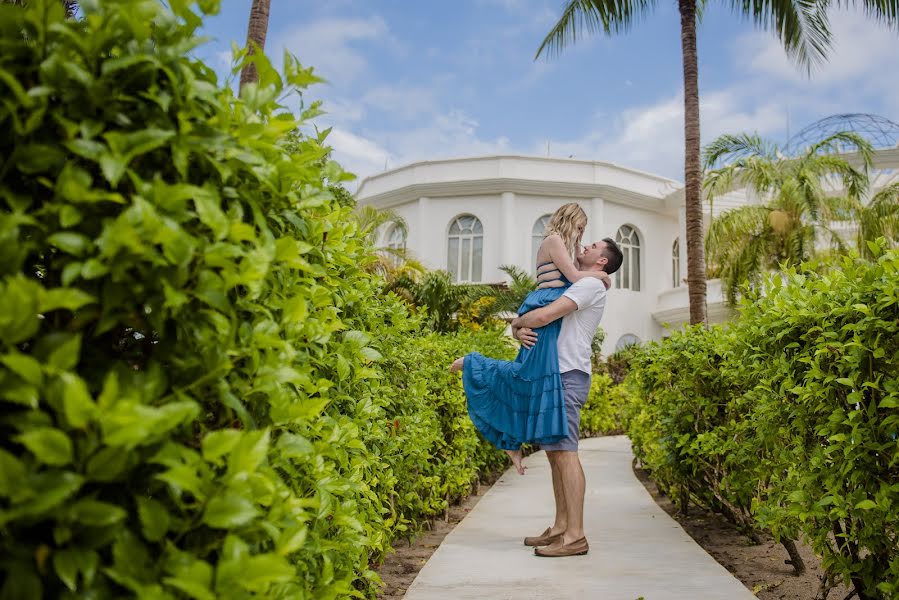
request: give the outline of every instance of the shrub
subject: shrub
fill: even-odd
[[[171,2],[171,13],[154,0],[82,2],[83,19],[67,22],[57,0],[38,0],[25,7],[0,4],[0,127],[8,133],[0,138],[0,252],[0,399],[4,411],[0,426],[0,538],[3,598],[77,597],[332,598],[373,594],[377,580],[368,567],[413,518],[434,513],[447,499],[461,495],[480,470],[499,464],[499,455],[478,439],[465,421],[461,388],[448,377],[433,377],[430,369],[471,344],[496,349],[500,336],[493,330],[442,340],[419,335],[420,322],[361,268],[373,258],[335,186],[346,178],[318,137],[301,136],[298,129],[317,113],[316,104],[296,118],[274,101],[317,80],[289,56],[283,79],[257,54],[260,81],[237,100],[206,65],[189,57],[202,18],[181,2]]]
[[[739,317],[727,328],[692,328],[640,349],[631,363],[629,378],[639,394],[627,424],[637,454],[667,490],[725,512],[747,529],[760,528],[787,542],[802,533],[822,557],[825,570],[850,582],[862,598],[892,598],[899,592],[899,549],[894,514],[899,501],[896,465],[899,461],[899,360],[899,254],[876,244],[871,247],[882,254],[874,263],[846,257],[830,271],[816,272],[812,266],[768,278],[762,292],[744,300]]]
[[[627,405],[630,401],[630,395],[626,386],[615,385],[611,378],[604,373],[593,373],[591,385],[587,401],[581,412],[580,419],[580,427],[581,435],[585,437],[601,435],[616,435],[623,432],[622,418]]]

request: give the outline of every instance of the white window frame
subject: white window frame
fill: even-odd
[[[473,214],[462,214],[453,218],[449,226],[447,236],[447,268],[456,283],[475,283],[480,282],[483,276],[483,226],[480,220]],[[456,239],[456,265],[458,270],[454,272],[452,268],[452,244]],[[480,264],[474,264],[475,246],[480,243]],[[467,256],[464,255],[465,242],[467,242],[468,251]],[[472,276],[476,274],[480,276],[476,279]]]
[[[615,286],[620,289],[628,289],[634,291],[641,291],[641,277],[643,269],[641,263],[641,240],[639,232],[634,225],[625,224],[620,227],[616,233],[615,241],[623,253],[623,261],[621,267],[616,273]]]
[[[676,237],[672,245],[672,275],[673,287],[675,288],[681,286],[681,271],[680,248],[680,243],[679,238]]]
[[[532,272],[536,277],[537,271],[537,254],[544,237],[546,228],[553,214],[547,214],[543,215],[536,220],[532,229]]]

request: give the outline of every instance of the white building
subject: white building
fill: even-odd
[[[548,217],[562,204],[573,201],[581,204],[589,219],[583,242],[610,237],[617,241],[626,257],[610,293],[602,325],[607,334],[602,349],[605,355],[628,343],[659,338],[689,320],[686,278],[685,228],[682,185],[676,181],[608,163],[565,159],[512,156],[489,156],[415,163],[366,178],[361,183],[356,195],[359,204],[396,211],[408,224],[408,240],[397,227],[383,232],[384,245],[404,247],[428,268],[448,270],[458,282],[501,282],[508,278],[498,267],[510,264],[534,272],[536,252]],[[718,281],[709,281],[708,310],[711,322],[723,320],[727,313]],[[728,197],[715,202],[716,213],[728,207]]]

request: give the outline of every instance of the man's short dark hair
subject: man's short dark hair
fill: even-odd
[[[621,267],[623,260],[623,253],[615,241],[610,238],[604,238],[603,241],[606,245],[602,252],[602,254],[608,261],[603,270],[610,275],[614,273]]]

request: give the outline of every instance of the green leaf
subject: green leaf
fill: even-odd
[[[119,522],[125,518],[128,514],[122,508],[116,505],[90,499],[82,499],[69,508],[69,513],[72,519],[82,524],[92,526],[107,526]]]
[[[229,221],[220,207],[220,198],[217,193],[210,187],[197,188],[193,199],[197,214],[203,224],[210,228],[217,240],[223,239],[227,236],[230,226]]]
[[[295,568],[289,564],[285,557],[272,553],[268,553],[249,557],[245,562],[241,577],[241,583],[248,590],[264,591],[273,583],[292,581],[296,574]]]
[[[363,347],[360,351],[363,357],[370,361],[377,362],[383,360],[383,357],[380,352],[370,347]]]
[[[77,575],[81,573],[84,587],[89,588],[93,581],[99,561],[99,557],[95,551],[84,548],[61,549],[53,553],[53,559],[54,569],[68,589],[72,591],[77,591]]]
[[[53,234],[47,238],[48,243],[69,254],[80,257],[84,255],[91,246],[91,240],[84,235],[79,233],[65,231],[67,232],[58,232]]]
[[[850,386],[851,387],[855,385],[854,381],[850,378],[845,377],[841,377],[836,379],[836,382],[846,386]]]
[[[62,308],[72,311],[74,311],[86,305],[96,303],[96,299],[92,296],[76,288],[55,288],[46,291],[41,298],[39,309],[41,313],[45,313]]]
[[[70,550],[63,550],[53,553],[53,563],[55,571],[66,587],[73,592],[77,590],[77,577],[78,571],[77,552]]]
[[[159,541],[163,539],[169,528],[170,522],[169,514],[163,504],[158,501],[151,498],[137,497],[138,513],[144,536],[148,541]]]
[[[57,339],[54,339],[55,346],[48,355],[46,362],[51,366],[61,371],[73,370],[78,363],[80,358],[81,344],[81,334],[58,334]]]
[[[71,228],[79,224],[82,219],[82,213],[74,206],[70,204],[65,204],[60,210],[60,224],[62,228],[67,229]]]
[[[64,465],[71,462],[73,455],[73,449],[71,441],[65,433],[57,429],[46,427],[37,427],[15,437],[16,441],[22,443],[37,459],[46,464],[53,465]]]
[[[203,516],[203,522],[212,527],[226,529],[242,526],[253,520],[259,513],[252,501],[231,492],[227,492],[223,495],[210,498]]]
[[[877,507],[877,503],[870,499],[866,499],[857,503],[855,506],[856,509],[867,510],[873,509]]]
[[[26,466],[14,456],[5,450],[0,449],[0,496],[7,497],[13,496],[16,492],[21,490],[26,478]]]
[[[213,574],[212,567],[206,563],[198,560],[193,563],[190,567],[179,570],[178,577],[168,577],[163,579],[164,583],[176,588],[195,600],[215,600],[216,596],[210,589]]]
[[[15,352],[0,357],[0,362],[27,382],[33,385],[38,386],[42,385],[43,377],[40,363],[30,356]]]
[[[30,501],[19,509],[25,516],[44,516],[48,513],[55,511],[59,505],[69,498],[79,490],[84,481],[82,477],[74,473],[68,472],[46,471],[30,477],[29,484],[32,489],[33,493]]]
[[[193,419],[199,414],[199,406],[191,401],[172,402],[158,407],[153,407],[133,401],[122,400],[100,414],[99,419],[103,433],[104,442],[109,445],[132,448],[161,437],[171,430],[185,422]]]
[[[63,385],[63,400],[64,412],[67,420],[72,427],[79,428],[85,427],[96,414],[97,408],[89,393],[86,385],[82,379],[76,375],[67,372],[60,375]]]
[[[243,474],[255,472],[259,466],[266,458],[270,441],[270,434],[268,429],[260,431],[245,432],[229,456],[227,478],[232,479]]]
[[[87,474],[90,479],[107,482],[116,480],[128,467],[131,455],[127,452],[123,452],[121,448],[117,447],[103,447],[90,458],[87,465]]]
[[[103,135],[113,152],[124,157],[127,162],[140,155],[147,153],[164,145],[174,136],[174,132],[151,127],[127,133],[112,131]]]
[[[235,446],[239,443],[242,435],[240,431],[232,429],[215,431],[211,432],[204,437],[201,445],[203,457],[208,461],[213,462],[220,457],[232,451]]]
[[[187,491],[197,498],[201,500],[205,499],[206,495],[203,484],[197,474],[195,469],[187,465],[179,465],[170,468],[166,471],[157,475],[156,478],[168,484],[174,488],[179,493]]]

